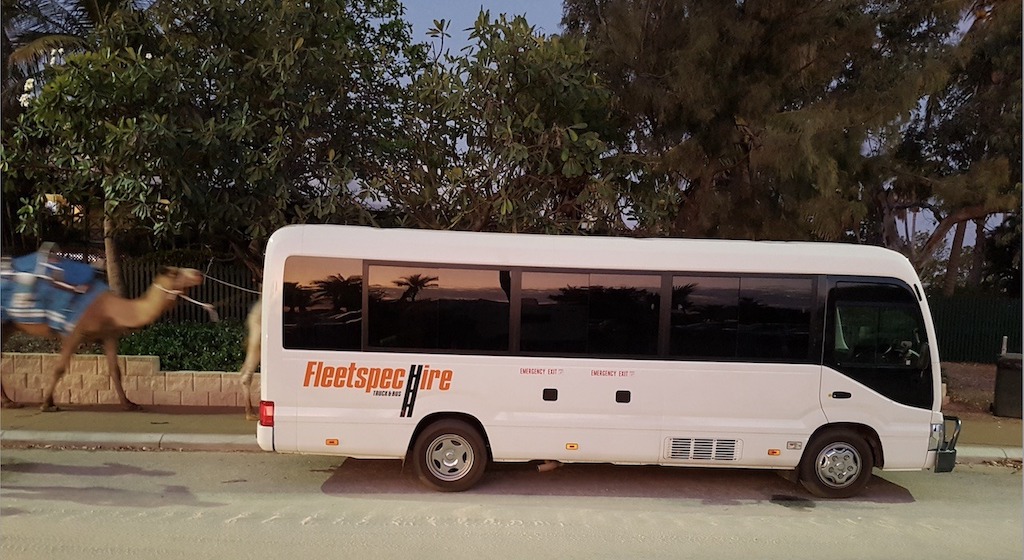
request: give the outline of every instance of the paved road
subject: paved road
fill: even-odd
[[[1021,474],[1013,468],[988,465],[960,465],[953,474],[890,473],[874,478],[863,497],[842,501],[818,501],[772,472],[571,465],[543,474],[527,465],[495,465],[476,489],[449,495],[425,490],[396,462],[249,453],[79,451],[31,449],[5,449],[0,470],[0,556],[6,560],[26,559],[173,558],[462,558],[815,558],[1021,559],[1022,552]]]

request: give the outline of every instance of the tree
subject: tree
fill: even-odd
[[[540,35],[523,17],[493,19],[483,10],[469,34],[472,45],[455,55],[444,48],[448,23],[438,20],[430,33],[440,42],[431,50],[429,61],[412,82],[406,129],[413,131],[407,151],[372,185],[400,224],[417,227],[480,230],[572,232],[621,229],[620,201],[612,187],[606,140],[616,135],[617,126],[609,119],[611,95],[593,72],[582,40]]]
[[[338,313],[345,309],[356,309],[361,307],[362,299],[362,276],[351,276],[346,278],[339,274],[329,275],[326,279],[314,281],[314,289],[313,299],[329,302],[334,313]]]
[[[639,165],[621,189],[630,193],[639,228],[646,233],[684,236],[837,240],[856,236],[861,222],[868,215],[872,193],[881,186],[870,148],[885,138],[889,128],[941,79],[944,41],[958,21],[960,4],[936,0],[910,3],[894,1],[781,2],[694,0],[566,0],[563,24],[570,36],[585,37],[604,80],[619,99],[629,136],[616,149],[634,156]]]
[[[399,301],[405,301],[414,302],[418,294],[424,289],[438,286],[434,283],[440,278],[418,274],[411,275],[392,282],[397,286],[406,288]]]
[[[124,295],[124,285],[120,267],[121,258],[115,238],[119,225],[125,223],[125,213],[119,209],[106,181],[111,175],[113,159],[99,147],[100,157],[94,161],[86,157],[72,161],[67,154],[58,154],[52,149],[61,133],[70,136],[70,144],[89,144],[96,136],[93,130],[91,135],[75,136],[73,127],[64,126],[58,131],[50,130],[41,134],[26,134],[23,124],[44,122],[30,107],[47,107],[44,92],[64,58],[89,58],[90,51],[70,51],[63,54],[59,50],[50,53],[47,65],[37,74],[44,87],[27,88],[20,100],[22,106],[30,108],[19,116],[18,124],[4,136],[4,189],[7,193],[20,195],[22,206],[18,211],[21,231],[38,226],[39,221],[55,210],[47,204],[54,196],[61,201],[59,211],[85,211],[87,228],[94,220],[102,231],[107,269],[107,280],[114,294]],[[36,38],[36,42],[44,45],[65,43],[78,49],[103,43],[102,34],[105,29],[124,29],[124,23],[144,19],[143,13],[130,2],[95,4],[63,14],[64,5],[43,3],[56,13],[48,24],[57,30],[51,37]],[[30,153],[56,155],[55,159],[43,163],[26,155]],[[68,168],[87,171],[88,177],[70,177]],[[56,181],[45,180],[39,170],[51,165],[54,173],[44,175]],[[134,42],[142,41],[141,31],[133,26]],[[92,116],[87,114],[74,116],[80,125]],[[92,195],[87,197],[62,195],[84,191]],[[88,35],[83,38],[67,32],[71,31]],[[25,86],[31,85],[36,79],[30,77]]]
[[[315,291],[311,288],[294,282],[285,282],[283,285],[283,302],[287,312],[292,313],[298,312],[305,313],[314,299],[313,295]]]
[[[23,94],[22,86],[27,78],[39,78],[45,65],[63,56],[64,52],[85,50],[91,47],[89,37],[94,29],[120,10],[141,10],[146,2],[126,0],[3,0],[2,6],[3,58],[3,94],[5,122],[9,120],[11,113],[18,114],[19,99]]]
[[[402,81],[421,53],[411,42],[398,0],[328,1],[311,11],[304,2],[268,0],[186,0],[156,3],[145,15],[123,14],[97,29],[94,51],[69,55],[62,65],[51,67],[47,81],[5,150],[5,175],[32,179],[36,197],[25,201],[21,213],[29,227],[42,208],[37,194],[56,188],[73,204],[99,196],[133,220],[114,224],[119,232],[141,223],[160,237],[190,230],[229,245],[258,276],[264,240],[276,228],[295,222],[355,222],[369,219],[353,181],[374,177],[393,156]]]
[[[0,98],[2,102],[3,132],[5,137],[11,134],[29,99],[40,90],[44,76],[43,70],[48,64],[59,62],[68,53],[86,50],[92,46],[91,35],[97,26],[104,24],[119,11],[142,10],[147,2],[123,0],[39,0],[35,1],[15,0],[3,0],[2,45],[4,63]],[[14,226],[18,200],[31,189],[19,181],[6,181],[3,206],[4,224],[3,235],[6,242],[15,243]],[[115,285],[120,275],[113,274]]]
[[[1021,41],[1021,3],[982,0],[972,4],[964,22],[971,24],[957,45],[949,77],[937,92],[927,98],[908,125],[893,160],[897,180],[884,200],[887,217],[891,221],[898,212],[925,210],[931,212],[938,226],[920,248],[910,244],[902,247],[919,267],[931,259],[950,231],[955,230],[944,293],[951,296],[959,270],[959,257],[966,228],[971,221],[982,222],[992,215],[1017,210],[1021,203]],[[979,247],[986,241],[978,239]]]
[[[1003,293],[1011,297],[1020,298],[1022,287],[1021,262],[1022,242],[1021,216],[1018,212],[1009,215],[986,239],[985,250],[986,255],[985,259],[986,265],[983,276],[982,283],[985,288],[996,292]]]

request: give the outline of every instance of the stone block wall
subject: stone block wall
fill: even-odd
[[[159,356],[119,356],[118,361],[122,376],[122,385],[129,399],[138,404],[143,405],[220,406],[237,407],[245,406],[238,372],[225,372],[161,371]],[[106,358],[101,355],[74,355],[68,370],[58,384],[54,396],[55,404],[120,404],[108,372]],[[24,353],[3,353],[0,359],[0,374],[5,392],[13,400],[23,403],[41,403],[44,386],[49,383],[58,356],[54,354]],[[260,377],[258,373],[253,378],[251,397],[254,406],[258,404],[260,392]]]

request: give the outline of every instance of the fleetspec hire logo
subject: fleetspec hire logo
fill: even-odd
[[[374,396],[383,397],[404,397],[400,417],[411,417],[418,392],[431,390],[448,391],[452,387],[453,370],[431,369],[429,365],[411,365],[408,369],[400,368],[359,367],[354,361],[347,366],[329,366],[320,361],[308,361],[303,386],[308,387],[340,389],[360,389]]]

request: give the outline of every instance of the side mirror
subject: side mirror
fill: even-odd
[[[930,366],[930,348],[929,343],[925,342],[921,344],[920,350],[920,354],[917,359],[916,367],[921,370],[927,370]]]

